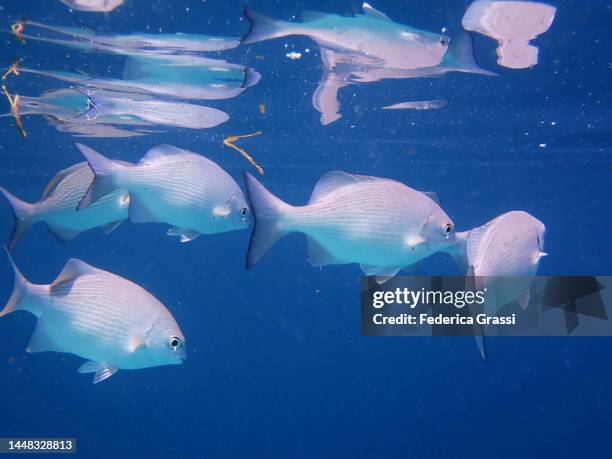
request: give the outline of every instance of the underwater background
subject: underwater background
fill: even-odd
[[[489,338],[487,360],[483,362],[471,338],[371,338],[360,336],[360,272],[357,265],[310,268],[303,235],[285,237],[252,271],[244,270],[250,230],[203,236],[185,245],[166,235],[166,225],[124,223],[108,236],[94,229],[63,245],[41,224],[30,230],[12,253],[21,270],[31,282],[50,283],[71,256],[125,277],[148,289],[170,309],[187,338],[188,358],[184,365],[123,372],[97,386],[76,371],[83,359],[68,354],[24,352],[36,319],[23,311],[0,319],[0,436],[76,437],[78,454],[84,457],[264,457],[268,458],[543,457],[609,457],[612,422],[612,342],[607,338]],[[137,162],[150,147],[163,142],[204,154],[222,166],[243,186],[242,173],[254,169],[234,151],[221,145],[225,136],[262,130],[263,134],[240,144],[265,168],[264,185],[291,204],[306,204],[317,178],[332,169],[396,179],[416,189],[436,191],[459,231],[475,227],[508,210],[526,210],[546,224],[546,253],[538,273],[545,275],[611,275],[612,169],[610,1],[560,1],[552,28],[535,41],[540,49],[539,65],[526,71],[497,67],[494,40],[475,35],[477,61],[500,77],[452,73],[440,78],[397,80],[350,86],[340,92],[342,119],[324,127],[310,101],[322,70],[317,48],[308,38],[290,37],[234,49],[218,55],[257,68],[263,80],[236,99],[202,102],[230,113],[229,122],[208,130],[168,129],[162,133],[131,139],[77,139],[46,124],[40,116],[23,119],[29,136],[21,140],[10,118],[0,118],[0,184],[24,200],[35,201],[52,175],[83,159],[73,144],[80,141],[110,157]],[[113,14],[74,13],[59,2],[0,0],[4,31],[19,17],[59,25],[85,27],[104,33],[181,32],[239,36],[247,32],[241,1],[129,0]],[[20,56],[29,67],[62,70],[78,69],[100,75],[121,75],[122,57],[84,52],[30,41],[23,45],[6,32],[0,36],[0,54],[4,68]],[[397,22],[436,32],[445,26],[452,37],[470,1],[379,1],[374,4]],[[253,9],[286,20],[306,9],[346,14],[360,12],[361,2],[353,0],[251,1]],[[26,74],[10,80],[19,93],[34,95],[66,84]],[[386,111],[379,108],[400,101],[448,98],[448,108],[428,111]],[[422,273],[457,274],[452,258],[441,254],[427,261]],[[12,291],[13,275],[8,260],[0,258],[0,298],[5,301]],[[13,222],[9,202],[0,199],[0,239],[7,242]],[[296,61],[284,57],[292,49],[304,55]]]

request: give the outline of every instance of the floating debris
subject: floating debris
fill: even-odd
[[[27,133],[24,128],[19,114],[19,107],[20,97],[17,93],[13,98],[9,93],[5,85],[2,85],[2,89],[10,105],[11,113],[15,121],[16,126],[22,138],[27,138]]]
[[[383,107],[383,109],[388,110],[429,110],[442,108],[448,105],[448,101],[445,99],[434,99],[436,100],[422,101],[414,101],[399,103]]]
[[[233,136],[229,136],[222,141],[224,145],[233,149],[239,152],[249,163],[255,167],[260,175],[264,175],[264,171],[262,167],[258,165],[258,164],[246,151],[234,144],[234,142],[242,139],[249,138],[261,135],[262,134],[261,130],[251,134]]]
[[[18,58],[8,69],[2,76],[2,80],[5,81],[10,74],[15,74],[13,75],[20,76],[20,72],[18,67],[22,60],[21,58]]]
[[[266,108],[265,104],[262,103],[258,105],[258,109],[260,114],[265,115],[266,113]]]
[[[286,57],[292,60],[299,60],[302,56],[302,54],[298,52],[292,51],[293,52],[286,53]]]
[[[24,30],[24,21],[19,21],[11,25],[11,30],[14,35],[17,39],[23,43],[25,43],[25,39],[22,34]]]

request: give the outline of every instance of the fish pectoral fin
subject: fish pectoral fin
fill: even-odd
[[[396,275],[400,271],[401,267],[382,267],[378,266],[368,265],[361,264],[360,266],[363,272],[367,276],[376,276],[376,282],[380,285],[385,283]]]
[[[183,243],[191,241],[201,235],[196,231],[173,227],[167,230],[167,235],[175,237],[180,237],[180,242]]]
[[[365,15],[371,16],[380,19],[388,21],[392,21],[387,15],[380,11],[376,9],[366,2],[365,1],[362,5],[363,10]]]
[[[524,310],[526,310],[530,300],[530,292],[528,288],[517,300],[518,303],[520,307]]]
[[[115,230],[122,222],[124,220],[119,220],[103,226],[101,227],[102,231],[106,234],[108,234]]]
[[[339,264],[343,263],[339,260],[323,246],[311,237],[307,237],[308,251],[308,261],[311,266],[316,267],[320,267],[333,264]]]
[[[420,235],[412,235],[414,236],[409,236],[406,240],[406,244],[410,249],[415,250],[417,247],[426,243],[426,241],[424,237]]]
[[[68,242],[73,239],[80,234],[80,231],[70,229],[62,227],[58,225],[50,224],[48,223],[48,227],[51,233],[60,241],[64,243]]]
[[[79,367],[78,372],[81,373],[94,373],[93,384],[96,384],[110,377],[115,374],[119,369],[108,364],[92,361],[87,361]]]
[[[213,210],[213,215],[216,217],[227,217],[231,212],[231,208],[228,206],[216,206]]]
[[[157,222],[157,219],[150,211],[142,201],[134,196],[130,197],[129,211],[129,215],[131,222],[136,223],[148,223]]]
[[[128,351],[133,353],[137,351],[141,348],[146,347],[146,340],[144,335],[141,330],[136,329],[132,334],[130,341],[128,345]]]
[[[47,352],[64,352],[49,336],[44,323],[44,319],[40,318],[37,322],[35,329],[25,350],[30,353]]]

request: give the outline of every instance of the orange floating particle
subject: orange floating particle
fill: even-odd
[[[3,82],[7,78],[9,74],[13,74],[17,76],[20,74],[19,68],[18,67],[22,60],[21,58],[18,58],[7,70],[3,75],[2,78]]]
[[[261,103],[258,105],[258,109],[260,113],[260,114],[264,115],[266,113],[266,109],[265,104]]]
[[[17,39],[23,43],[25,43],[25,39],[22,35],[24,31],[24,23],[23,21],[19,21],[11,25],[11,30],[14,35]]]
[[[256,161],[245,151],[241,148],[235,145],[234,142],[245,138],[249,138],[261,135],[262,133],[261,131],[257,131],[257,132],[249,134],[243,135],[229,136],[222,141],[224,145],[233,149],[239,152],[249,163],[255,167],[260,175],[264,175],[264,171],[262,167],[258,165]]]
[[[16,94],[14,97],[11,97],[7,90],[6,86],[2,85],[2,89],[9,102],[10,106],[11,113],[15,121],[16,126],[22,138],[27,138],[27,133],[24,128],[19,114],[19,105],[20,96]]]

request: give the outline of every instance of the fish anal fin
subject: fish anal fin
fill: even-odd
[[[108,234],[115,230],[121,224],[123,220],[119,220],[108,224],[101,227],[102,231],[106,234]]]
[[[25,350],[30,353],[47,352],[64,352],[49,336],[45,326],[44,319],[39,318],[33,333]]]
[[[157,222],[157,218],[155,217],[141,200],[134,196],[130,196],[130,201],[129,214],[130,220],[134,223],[148,223]]]
[[[314,11],[303,11],[302,14],[302,18],[303,22],[309,22],[314,21],[325,18],[325,17],[329,15],[330,14],[322,12]]]
[[[79,235],[80,231],[67,228],[61,226],[53,223],[48,223],[47,225],[50,231],[57,239],[63,243],[67,243]]]
[[[339,260],[332,254],[322,245],[313,238],[311,237],[307,237],[308,251],[308,261],[311,266],[316,267],[320,267],[328,265],[336,264],[340,264],[343,262]]]

